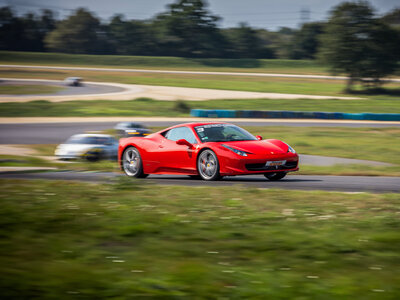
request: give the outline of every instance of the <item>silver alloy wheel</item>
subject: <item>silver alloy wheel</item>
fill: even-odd
[[[128,176],[137,176],[140,170],[141,164],[141,159],[137,149],[130,147],[125,152],[123,158],[123,168],[125,172]]]
[[[218,162],[216,157],[214,153],[210,150],[206,150],[201,153],[199,158],[198,161],[198,170],[201,176],[202,177],[207,180],[210,180],[214,178],[219,170],[218,169]]]

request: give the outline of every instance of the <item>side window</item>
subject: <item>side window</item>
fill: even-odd
[[[195,144],[198,142],[197,141],[192,131],[187,127],[177,127],[179,128],[174,128],[170,130],[165,134],[165,138],[170,139],[168,140],[176,141],[182,139],[184,139],[193,144]]]

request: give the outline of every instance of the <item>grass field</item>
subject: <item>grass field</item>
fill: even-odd
[[[25,78],[62,79],[71,76],[80,76],[89,81],[112,82],[139,84],[219,89],[240,90],[259,92],[284,93],[336,96],[349,96],[363,98],[358,100],[248,100],[205,101],[188,104],[193,108],[249,109],[272,110],[325,111],[356,112],[391,113],[400,113],[400,103],[399,98],[400,84],[388,84],[385,91],[380,94],[371,95],[361,94],[342,94],[344,82],[335,80],[283,78],[268,78],[224,76],[180,75],[134,73],[79,71],[64,71],[0,69],[0,76],[8,78]],[[76,103],[48,105],[48,110],[35,110],[36,104],[2,104],[1,112],[2,116],[14,116],[13,107],[17,107],[16,112],[19,116],[69,116],[73,115],[82,116],[109,115],[133,115],[144,116],[148,115],[169,116],[180,116],[182,112],[174,110],[174,104],[157,101],[149,102],[145,104],[138,102],[133,105],[129,103],[95,101],[88,103]],[[24,110],[18,107],[24,105]]]
[[[0,68],[0,76],[7,78],[26,78],[57,79],[61,80],[73,76],[78,76],[83,78],[88,81],[109,82],[113,82],[131,84],[136,84],[170,86],[232,90],[279,93],[320,95],[335,96],[356,96],[364,98],[384,99],[391,98],[398,99],[400,94],[400,83],[390,83],[385,85],[387,90],[379,94],[370,95],[368,94],[344,94],[343,89],[346,83],[341,80],[290,78],[266,77],[238,76],[207,75],[191,74],[175,74],[149,73],[105,72],[95,71],[66,70],[26,69]]]
[[[400,271],[399,196],[392,194],[354,194],[248,189],[239,187],[219,188],[168,187],[138,184],[134,181],[122,179],[112,184],[90,184],[57,182],[1,180],[0,196],[2,204],[0,208],[0,288],[4,298],[68,299],[75,298],[117,299],[138,298],[165,299],[354,299],[398,299],[400,295],[399,282]]]
[[[63,88],[59,87],[44,85],[0,85],[0,95],[29,95],[27,94],[33,95],[48,94],[55,93],[63,89]]]
[[[291,60],[269,59],[200,59],[173,57],[130,56],[102,55],[84,55],[53,53],[17,52],[0,51],[0,64],[26,64],[41,65],[74,66],[107,67],[130,68],[159,69],[182,70],[217,71],[259,72],[282,72],[294,74],[326,74],[326,67],[315,61],[309,60]]]
[[[60,117],[75,116],[80,117],[91,116],[163,116],[170,117],[189,116],[190,108],[209,109],[281,110],[302,111],[317,111],[334,112],[338,111],[352,113],[362,112],[383,113],[400,113],[400,101],[391,99],[383,100],[366,99],[364,100],[315,100],[303,99],[299,100],[275,99],[261,99],[225,100],[199,101],[194,102],[186,101],[161,101],[144,98],[127,101],[109,101],[105,100],[91,101],[69,101],[56,103],[43,100],[23,103],[13,102],[0,103],[0,117],[43,117],[56,116]]]

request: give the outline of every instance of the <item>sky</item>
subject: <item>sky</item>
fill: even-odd
[[[208,0],[209,5],[208,9],[213,13],[223,18],[219,24],[222,27],[231,27],[235,26],[241,22],[245,22],[253,27],[274,30],[284,26],[294,28],[298,27],[302,20],[309,21],[317,21],[326,19],[329,13],[330,9],[344,0],[236,0]],[[112,16],[116,14],[124,14],[127,19],[138,19],[143,20],[148,19],[161,12],[165,11],[166,5],[176,0],[0,0],[0,5],[11,5],[19,14],[23,14],[29,11],[37,12],[44,8],[52,9],[57,12],[59,17],[64,17],[70,14],[75,9],[79,7],[85,7],[104,20],[108,20]],[[400,0],[371,0],[369,1],[376,10],[378,14],[383,14],[395,8],[400,8]]]

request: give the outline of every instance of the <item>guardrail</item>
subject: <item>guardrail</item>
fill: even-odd
[[[191,116],[195,117],[212,118],[264,118],[268,119],[273,118],[308,119],[331,119],[354,120],[364,120],[387,121],[400,121],[400,114],[392,113],[352,113],[330,112],[315,112],[293,111],[270,111],[248,110],[227,110],[217,109],[213,110],[201,109],[191,109]]]

